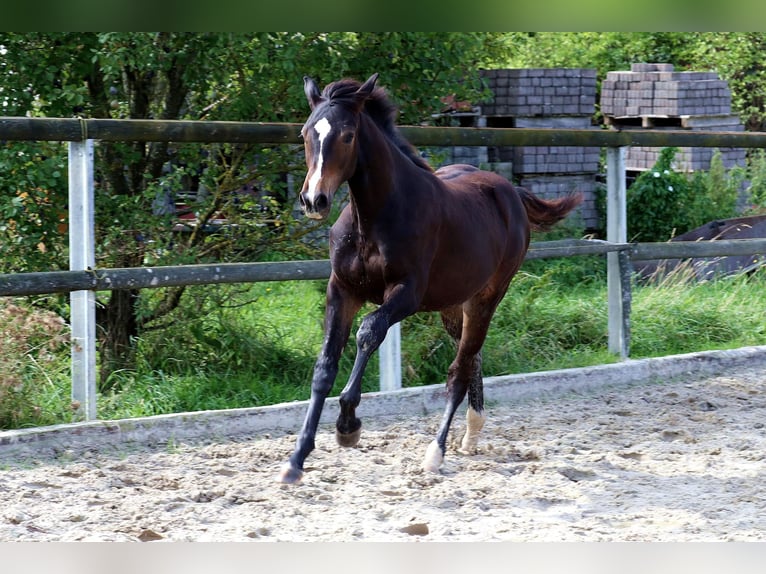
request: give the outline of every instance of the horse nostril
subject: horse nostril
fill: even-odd
[[[315,198],[314,204],[314,209],[319,212],[325,210],[328,206],[328,198],[324,195],[320,195]]]

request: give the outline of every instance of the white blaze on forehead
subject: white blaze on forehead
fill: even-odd
[[[319,147],[318,156],[315,169],[309,180],[309,186],[307,192],[307,199],[312,203],[316,192],[316,188],[322,176],[323,156],[323,143],[327,136],[331,132],[332,127],[327,119],[324,117],[315,123],[314,128],[318,135]]]

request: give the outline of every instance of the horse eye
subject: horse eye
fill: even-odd
[[[342,136],[342,142],[345,144],[351,144],[354,138],[354,133],[352,132],[348,132]]]

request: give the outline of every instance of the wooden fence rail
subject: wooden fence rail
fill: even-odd
[[[104,141],[145,141],[254,143],[273,144],[301,144],[300,131],[302,124],[290,123],[230,122],[214,121],[48,118],[33,118],[0,116],[0,141],[84,141],[88,139]],[[415,146],[579,146],[612,147],[640,146],[649,147],[715,147],[766,148],[766,132],[715,132],[683,130],[511,128],[427,127],[421,126],[400,126],[400,132]]]
[[[66,293],[81,290],[103,291],[108,290],[155,288],[192,285],[320,279],[330,278],[330,260],[309,260],[303,261],[205,264],[133,268],[100,269],[29,273],[0,275],[0,296],[36,295],[50,293]]]
[[[674,259],[687,258],[751,255],[766,253],[766,239],[737,239],[739,240],[702,241],[688,242],[682,241],[662,243],[639,243],[634,245],[631,250],[630,256],[632,260]]]
[[[199,264],[194,265],[103,269],[7,274],[0,274],[0,296],[21,296],[71,292],[81,290],[101,291],[110,290],[158,288],[188,285],[221,284],[278,281],[328,279],[331,269],[330,260],[317,260],[245,263]],[[760,254],[766,253],[766,239],[689,242],[617,244],[598,240],[565,240],[532,243],[526,257],[527,260],[584,255],[601,255],[612,252],[625,251],[631,261]]]

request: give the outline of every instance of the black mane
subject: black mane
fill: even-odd
[[[383,88],[377,86],[370,96],[366,99],[364,109],[367,114],[392,142],[399,149],[417,166],[428,171],[434,171],[428,163],[408,141],[401,136],[396,127],[395,121],[397,116],[398,110],[395,104],[391,101]],[[352,106],[355,102],[354,95],[361,85],[358,81],[351,79],[343,79],[327,85],[323,91],[322,96],[328,101]]]

